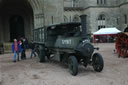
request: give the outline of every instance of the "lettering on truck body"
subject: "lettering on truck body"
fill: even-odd
[[[62,40],[62,44],[66,45],[64,44],[68,45],[66,44],[71,45],[71,40]]]

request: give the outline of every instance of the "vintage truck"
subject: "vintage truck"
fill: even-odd
[[[98,49],[94,47],[90,42],[91,41],[87,38],[86,27],[86,15],[81,15],[81,22],[82,23],[78,22],[63,23],[51,25],[36,29],[35,28],[33,32],[34,36],[34,42],[36,46],[36,51],[38,54],[40,63],[41,62],[45,62],[47,58],[48,59],[53,59],[60,62],[67,63],[71,74],[75,76],[76,75],[78,74],[78,64],[81,64],[85,66],[85,67],[88,65],[92,65],[95,71],[100,72],[102,71],[104,66],[104,62],[102,56],[98,53],[94,53],[94,49]]]

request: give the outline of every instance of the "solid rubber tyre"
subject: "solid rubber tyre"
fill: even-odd
[[[43,47],[41,47],[40,46],[38,55],[39,61],[40,62],[42,62],[40,63],[45,62],[45,51]]]
[[[69,70],[72,75],[75,76],[78,74],[78,62],[75,56],[70,56],[68,62]]]
[[[92,63],[94,70],[94,71],[99,72],[101,72],[102,71],[104,67],[104,63],[103,58],[99,53],[95,53],[93,56],[92,61],[93,65]]]

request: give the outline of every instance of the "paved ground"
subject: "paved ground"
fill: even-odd
[[[72,76],[68,71],[68,70],[67,66],[65,66],[57,62],[53,62],[39,63],[37,58],[30,59],[29,57],[30,55],[30,51],[27,52],[27,60],[23,60],[19,62],[13,63],[12,60],[13,60],[12,58],[13,54],[8,54],[0,55],[0,67],[1,65],[0,72],[0,78],[2,75],[2,81],[0,84],[1,85],[128,85],[128,58],[119,58],[116,56],[118,55],[113,53],[114,45],[115,44],[96,44],[96,46],[100,47],[100,48],[99,52],[103,55],[105,66],[103,71],[99,73],[98,72],[94,72],[92,67],[90,66],[86,68],[85,68],[82,66],[79,67],[79,74],[76,76]],[[1,81],[1,77],[0,79]]]

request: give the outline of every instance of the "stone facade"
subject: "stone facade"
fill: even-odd
[[[124,29],[128,27],[128,14],[127,10],[128,6],[128,0],[0,0],[0,12],[1,10],[0,17],[0,42],[6,42],[10,41],[14,38],[18,38],[19,37],[24,36],[30,40],[33,36],[33,31],[31,30],[38,28],[48,25],[53,24],[64,22],[70,22],[75,21],[80,22],[80,20],[79,16],[83,14],[86,14],[87,16],[87,26],[88,32],[89,34],[94,32],[103,27],[116,27],[121,30],[123,31]]]
[[[99,29],[101,29],[98,27],[116,27],[121,30],[123,31],[127,26],[128,22],[127,23],[128,19],[128,14],[127,10],[128,6],[128,0],[77,0],[77,3],[79,3],[79,7],[78,5],[75,5],[74,6],[74,8],[72,4],[71,6],[67,5],[69,6],[63,5],[65,6],[64,9],[65,9],[64,12],[64,16],[67,17],[74,17],[75,15],[79,15],[86,14],[87,16],[87,23],[88,33],[92,33],[98,30]],[[67,1],[73,4],[74,1],[74,3],[75,4],[75,0],[65,0],[65,2]],[[100,21],[99,17],[102,15],[104,15],[105,21],[103,18],[103,20],[101,19]],[[79,9],[77,8],[81,8],[81,10]],[[72,20],[73,22],[73,19]]]

